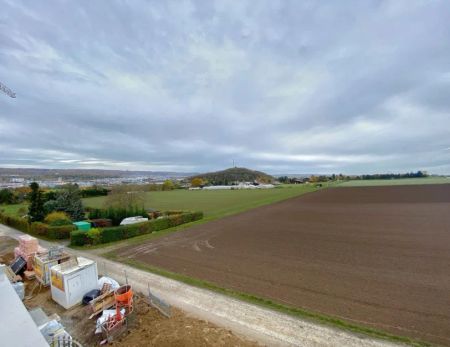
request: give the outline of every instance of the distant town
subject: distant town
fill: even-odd
[[[165,180],[180,181],[192,175],[192,173],[158,172],[106,170],[78,170],[74,169],[68,170],[46,169],[18,169],[0,168],[0,188],[18,188],[27,186],[32,182],[37,182],[41,187],[52,188],[69,184],[76,184],[81,187],[85,187],[98,185],[105,186],[109,186],[121,184],[162,184]]]

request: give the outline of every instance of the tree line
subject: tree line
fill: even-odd
[[[311,175],[310,177],[298,178],[294,177],[282,176],[277,178],[280,183],[290,184],[295,183],[318,182],[322,182],[342,180],[362,180],[385,179],[391,179],[414,178],[423,178],[429,176],[427,172],[418,170],[420,171],[415,172],[403,173],[390,173],[374,174],[352,175],[335,174],[327,175]]]
[[[18,204],[26,201],[30,201],[32,190],[29,185],[28,187],[12,188],[8,188],[0,189],[0,204]],[[84,198],[100,196],[106,196],[110,190],[106,188],[93,185],[95,186],[79,189],[80,196]],[[41,190],[42,197],[45,201],[50,200],[54,200],[61,190],[64,190],[66,186],[61,187],[52,189]]]

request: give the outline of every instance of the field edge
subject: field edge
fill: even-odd
[[[393,334],[376,329],[356,324],[331,316],[317,313],[307,310],[290,306],[251,294],[222,287],[214,283],[161,269],[136,260],[129,259],[125,260],[120,259],[114,251],[102,254],[105,258],[149,272],[199,288],[209,290],[239,300],[266,308],[298,318],[305,319],[313,322],[347,331],[365,336],[416,347],[429,347],[434,346],[430,343],[421,340]]]

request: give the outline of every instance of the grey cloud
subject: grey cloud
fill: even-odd
[[[423,170],[448,174],[450,167],[450,112],[448,89],[450,82],[450,5],[444,1],[386,1],[333,3],[268,1],[199,1],[137,2],[127,3],[110,1],[82,2],[23,2],[2,0],[0,18],[0,79],[18,94],[17,100],[0,95],[0,166],[105,167],[128,169],[165,169],[202,171],[230,166],[233,159],[240,165],[275,172],[367,172]]]

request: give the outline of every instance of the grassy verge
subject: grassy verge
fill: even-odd
[[[248,303],[254,304],[298,318],[305,319],[318,323],[345,330],[357,334],[361,334],[372,337],[397,343],[401,343],[418,347],[428,347],[432,345],[429,343],[403,336],[399,336],[372,328],[359,325],[334,317],[316,313],[306,310],[281,304],[268,299],[262,298],[254,295],[225,288],[210,282],[175,273],[164,270],[138,261],[133,259],[120,259],[114,251],[103,255],[106,258],[126,264],[142,270],[150,272],[196,287],[209,290],[241,300]]]

